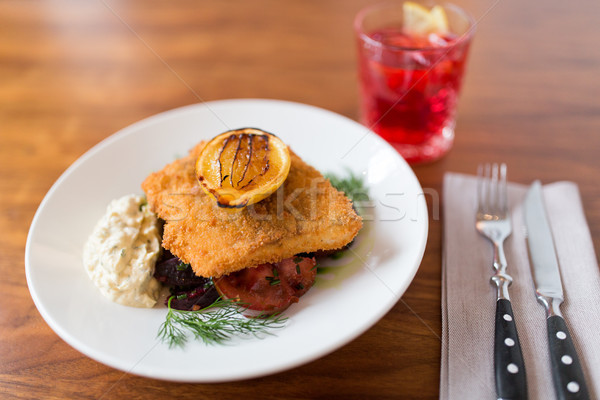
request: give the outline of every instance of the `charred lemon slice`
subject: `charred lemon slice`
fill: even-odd
[[[199,182],[204,191],[215,199],[220,207],[231,208],[241,208],[260,201],[274,192],[283,184],[289,172],[291,161],[288,148],[283,141],[274,135],[256,128],[243,128],[222,133],[209,141],[201,152],[196,163],[196,175]]]

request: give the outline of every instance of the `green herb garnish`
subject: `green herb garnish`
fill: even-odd
[[[147,199],[145,195],[143,196],[143,200],[140,204],[139,207],[139,211],[142,212],[144,207],[148,205]]]
[[[265,279],[273,286],[279,284],[281,282],[278,275],[278,271],[274,266],[272,269],[273,276],[266,276]]]
[[[245,336],[250,335],[258,337],[264,334],[271,334],[269,330],[283,327],[287,319],[278,314],[259,316],[255,318],[247,318],[242,315],[244,308],[235,301],[219,299],[210,305],[197,311],[184,311],[171,308],[171,298],[168,303],[168,310],[165,321],[161,324],[157,336],[162,342],[167,343],[169,347],[183,347],[187,341],[189,334],[193,335],[194,339],[202,341],[206,344],[223,344],[234,336]]]
[[[334,188],[345,193],[346,195],[353,203],[363,201],[368,201],[369,199],[368,190],[364,184],[362,177],[356,175],[348,169],[348,176],[343,178],[330,173],[324,174],[324,175],[330,182]]]
[[[273,286],[281,283],[280,279],[275,278],[277,277],[268,276],[264,278],[268,281],[269,281],[270,285],[272,285]]]
[[[177,271],[184,271],[191,267],[191,265],[186,263],[180,262],[176,267]]]
[[[333,187],[342,192],[352,201],[353,208],[359,215],[364,211],[365,203],[370,201],[368,190],[363,181],[363,177],[355,174],[349,169],[347,169],[347,177],[342,178],[331,173],[323,174],[329,180]],[[345,248],[329,255],[330,258],[337,260],[344,256],[346,248]],[[316,264],[313,268],[318,268]]]

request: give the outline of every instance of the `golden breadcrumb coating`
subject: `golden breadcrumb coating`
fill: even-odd
[[[141,185],[151,208],[164,222],[163,246],[183,261],[190,264],[197,275],[207,277],[219,277],[235,271],[265,263],[277,262],[300,253],[339,249],[352,241],[362,226],[362,220],[355,212],[350,201],[343,193],[338,191],[315,169],[304,162],[290,150],[291,165],[288,177],[282,186],[270,196],[241,210],[233,211],[218,207],[215,200],[200,188],[195,175],[195,162],[205,142],[201,142],[192,149],[188,155],[164,167],[161,171],[150,174]]]

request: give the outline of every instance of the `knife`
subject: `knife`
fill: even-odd
[[[546,309],[548,340],[554,386],[557,398],[561,400],[582,399],[589,399],[588,389],[585,382],[582,368],[565,321],[559,308],[564,299],[559,267],[552,235],[546,214],[541,185],[540,181],[535,181],[529,189],[525,199],[523,210],[527,241],[533,278],[535,285],[537,299]]]

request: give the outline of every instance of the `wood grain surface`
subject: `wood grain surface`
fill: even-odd
[[[142,378],[107,367],[79,353],[60,339],[41,318],[30,296],[25,279],[24,256],[27,233],[35,211],[50,187],[66,168],[92,146],[123,127],[161,111],[209,100],[233,98],[274,98],[313,104],[356,119],[358,111],[355,52],[351,20],[359,9],[371,2],[364,0],[312,0],[308,1],[126,0],[3,0],[0,4],[0,227],[0,399],[151,399],[158,398],[231,399],[429,399],[438,398],[441,342],[441,183],[445,171],[472,173],[484,161],[506,161],[513,182],[572,180],[579,185],[597,254],[600,246],[600,82],[600,24],[600,2],[587,0],[575,2],[556,0],[521,2],[513,0],[458,1],[478,22],[461,99],[455,146],[442,161],[413,168],[429,196],[430,232],[424,260],[411,286],[393,309],[370,330],[343,348],[306,365],[265,378],[222,384],[180,384]]]

